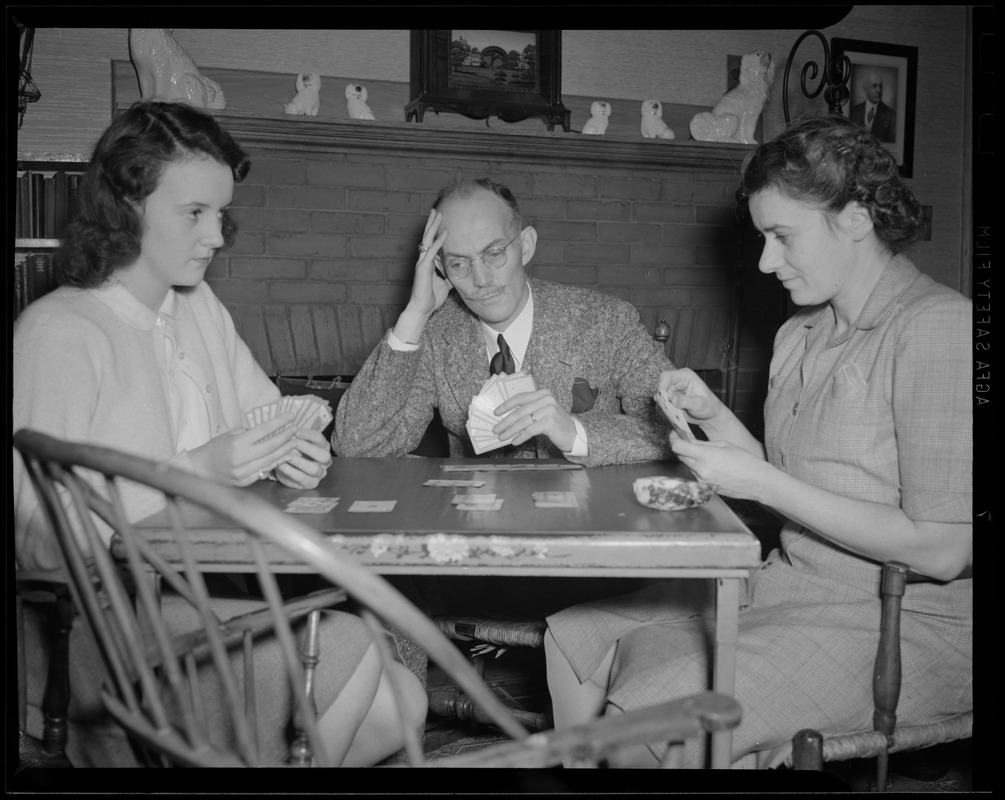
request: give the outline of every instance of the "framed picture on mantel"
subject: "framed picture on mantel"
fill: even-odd
[[[427,110],[455,112],[478,120],[494,116],[506,122],[516,122],[535,117],[543,117],[549,130],[560,124],[565,132],[569,132],[571,112],[561,102],[561,30],[535,30],[457,29],[451,30],[411,30],[410,101],[406,107],[406,121],[422,121]]]
[[[839,63],[843,55],[850,61],[850,97],[849,116],[851,120],[869,129],[895,156],[902,176],[910,178],[913,174],[915,113],[917,85],[918,47],[914,47],[839,38],[834,38],[831,42],[835,63]]]

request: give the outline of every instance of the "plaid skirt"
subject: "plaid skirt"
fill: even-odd
[[[881,567],[838,549],[807,533],[783,534],[783,550],[774,550],[749,580],[740,611],[735,696],[742,708],[743,720],[733,733],[733,762],[738,766],[774,767],[786,759],[793,734],[804,727],[820,730],[825,736],[872,728],[872,674],[879,632]],[[608,689],[608,706],[625,711],[709,690],[714,640],[714,595],[711,581],[680,580],[666,582],[632,595],[574,607],[547,618],[552,634],[582,681],[591,676],[608,650],[618,644]],[[944,582],[909,583],[903,600],[901,626],[903,680],[898,715],[899,724],[918,724],[972,709],[972,579]],[[704,767],[706,743],[701,736],[685,745],[685,766]]]

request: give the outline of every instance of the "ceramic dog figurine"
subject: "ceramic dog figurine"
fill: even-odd
[[[608,102],[600,101],[592,102],[591,109],[591,116],[584,125],[582,129],[582,133],[588,135],[604,135],[607,129],[611,112],[611,107]]]
[[[320,90],[321,84],[320,75],[316,73],[299,73],[296,79],[297,94],[290,102],[284,105],[284,114],[297,115],[318,116],[320,104]]]
[[[659,139],[674,139],[675,135],[673,130],[663,121],[662,116],[663,112],[661,103],[656,100],[644,100],[641,105],[641,133],[644,138]]]
[[[172,35],[172,29],[130,29],[129,36],[130,56],[137,74],[142,100],[173,101],[185,102],[195,107],[211,109],[226,109],[226,98],[219,84],[200,73],[193,60]]]
[[[768,92],[774,78],[775,66],[770,53],[761,51],[742,56],[739,84],[724,95],[710,112],[700,112],[693,117],[689,126],[692,137],[699,141],[757,144],[755,137],[755,128],[767,98]]]
[[[374,120],[375,118],[366,101],[368,96],[367,90],[364,86],[356,84],[347,84],[345,91],[348,114],[351,119],[357,119]]]

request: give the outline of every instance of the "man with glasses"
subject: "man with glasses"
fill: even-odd
[[[516,457],[563,458],[590,466],[672,457],[668,444],[669,429],[652,399],[661,372],[672,367],[661,346],[641,324],[637,310],[629,303],[595,291],[528,278],[526,268],[536,251],[537,231],[524,223],[512,193],[505,186],[483,179],[461,182],[443,190],[434,203],[423,236],[410,299],[395,324],[369,356],[338,406],[332,444],[339,456],[402,456],[417,447],[437,408],[449,436],[451,457],[475,455],[466,431],[470,403],[492,372],[522,371],[531,375],[537,389],[517,394],[498,406],[495,434],[509,445],[488,454]]]

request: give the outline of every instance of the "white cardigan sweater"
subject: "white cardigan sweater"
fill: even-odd
[[[13,339],[13,431],[27,427],[67,440],[96,443],[191,469],[186,452],[179,452],[171,418],[168,390],[172,370],[181,370],[194,380],[205,402],[210,437],[244,426],[244,412],[279,398],[279,392],[237,333],[229,313],[205,282],[191,289],[171,290],[158,312],[153,312],[112,280],[97,289],[60,288],[30,305],[15,324]],[[20,567],[53,568],[60,563],[19,454],[13,451],[16,553]],[[157,509],[156,501],[147,492],[129,492],[129,514],[135,520]],[[170,337],[177,357],[167,364],[165,337]]]

